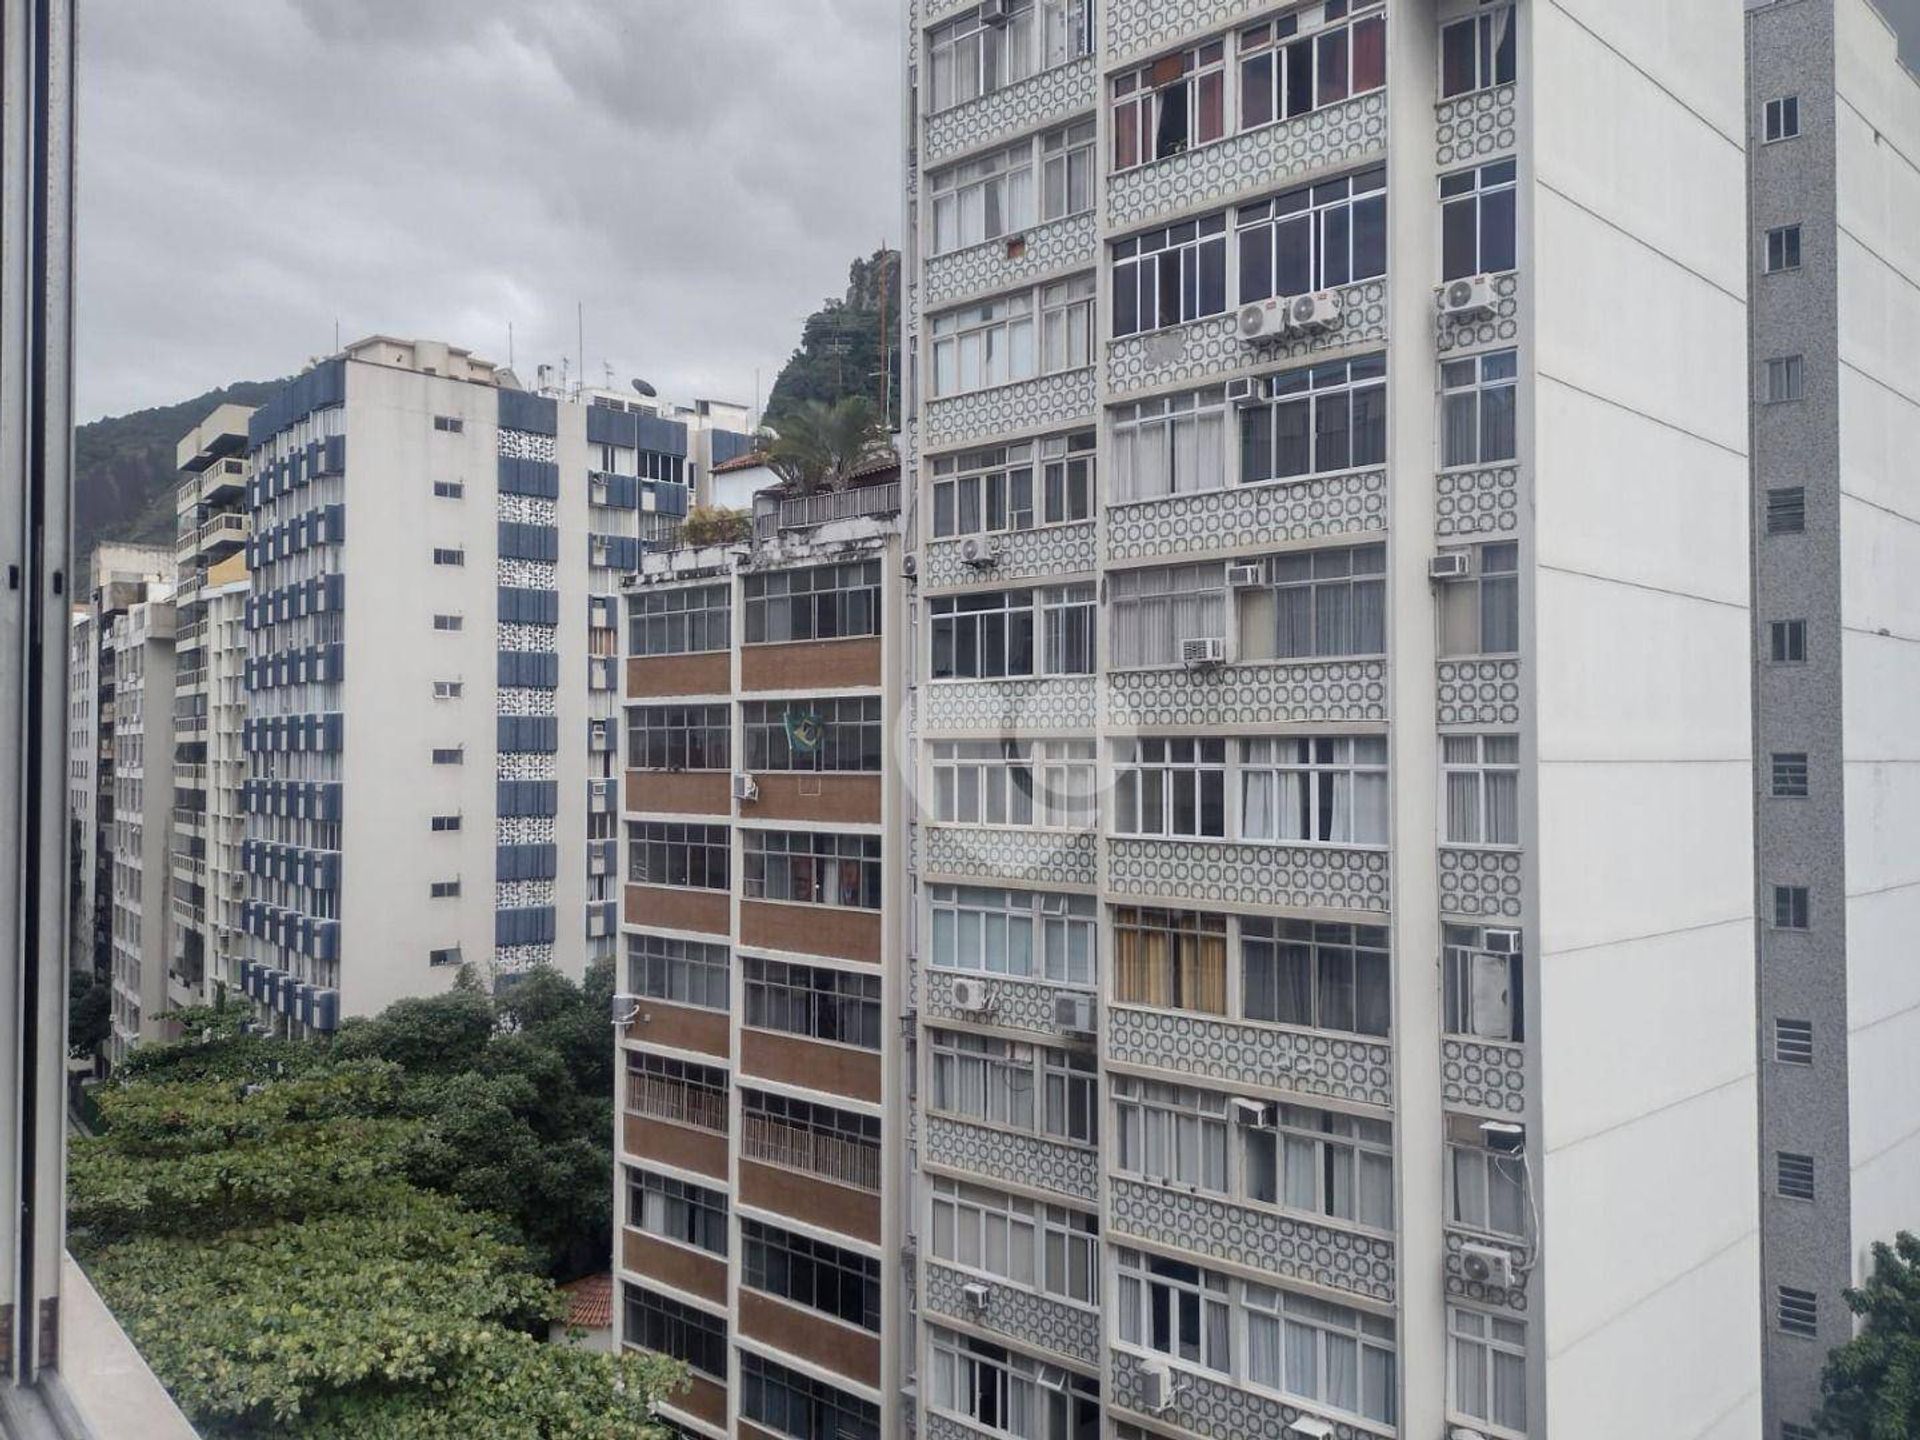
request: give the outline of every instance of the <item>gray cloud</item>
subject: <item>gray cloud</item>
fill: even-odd
[[[750,398],[757,366],[763,395],[814,305],[843,287],[847,262],[899,234],[899,48],[897,0],[543,0],[89,0],[82,25],[78,411],[83,418],[177,399],[228,380],[288,373],[334,342],[376,331],[444,338],[504,360],[510,321],[521,373],[574,352],[576,299],[585,303],[587,377],[644,375],[668,395]]]

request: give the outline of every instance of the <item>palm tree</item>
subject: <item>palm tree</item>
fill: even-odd
[[[795,496],[840,489],[865,466],[892,455],[892,448],[887,429],[874,404],[864,396],[852,396],[830,406],[818,401],[806,401],[783,416],[780,429],[766,442],[766,461]]]

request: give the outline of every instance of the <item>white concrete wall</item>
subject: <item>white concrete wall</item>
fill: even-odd
[[[1743,20],[1739,0],[1534,0],[1528,89],[1534,113],[1531,261],[1534,284],[1534,653],[1537,670],[1537,832],[1544,1311],[1534,1330],[1546,1356],[1547,1424],[1555,1438],[1753,1436],[1760,1425],[1751,827]]]
[[[1920,586],[1920,474],[1913,458],[1920,453],[1920,85],[1896,63],[1894,34],[1864,0],[1837,0],[1836,21],[1841,518],[1850,1128],[1855,1276],[1866,1273],[1869,1244],[1920,1226],[1920,967],[1913,960],[1912,937],[1920,927]]]

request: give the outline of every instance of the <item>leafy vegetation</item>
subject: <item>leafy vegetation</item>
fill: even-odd
[[[900,399],[898,331],[901,287],[899,251],[885,249],[851,263],[847,290],[841,298],[828,300],[804,322],[802,339],[775,381],[765,409],[764,422],[784,433],[795,412],[811,401],[829,409],[851,396],[867,397],[878,410],[883,390],[891,397],[888,425],[897,425]]]
[[[739,543],[751,538],[752,519],[745,511],[723,507],[696,505],[690,508],[681,528],[682,543],[695,547]]]
[[[540,1337],[564,1308],[553,1280],[604,1267],[611,1240],[611,966],[598,967],[583,986],[541,971],[495,1001],[467,982],[446,996],[404,1001],[324,1042],[289,1041],[247,1032],[237,1011],[182,1013],[185,1041],[137,1050],[99,1094],[101,1133],[70,1146],[69,1243],[147,1360],[207,1437],[333,1440],[373,1434],[398,1440],[651,1437],[648,1402],[681,1382],[680,1368],[655,1357],[601,1355],[546,1344]]]
[[[804,495],[823,490],[841,490],[861,468],[891,454],[889,435],[876,407],[863,396],[851,396],[831,406],[806,401],[789,413],[766,450],[767,462],[793,494]]]
[[[1822,1377],[1823,1402],[1819,1417],[1820,1433],[1852,1440],[1907,1440],[1920,1434],[1920,1236],[1902,1231],[1893,1244],[1875,1243],[1872,1248],[1873,1269],[1864,1287],[1845,1291],[1846,1304],[1861,1323],[1857,1336],[1829,1354]]]

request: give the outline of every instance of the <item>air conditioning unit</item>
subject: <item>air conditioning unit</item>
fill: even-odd
[[[976,1314],[984,1313],[987,1309],[990,1297],[990,1291],[987,1285],[980,1283],[967,1283],[962,1286],[961,1295],[966,1309],[970,1312]]]
[[[1095,1032],[1095,1001],[1093,995],[1072,993],[1063,993],[1055,995],[1054,1006],[1054,1021],[1056,1029],[1064,1033],[1092,1036]]]
[[[1299,1416],[1286,1425],[1284,1434],[1297,1440],[1330,1440],[1336,1433],[1334,1427],[1328,1422],[1317,1417]]]
[[[630,1024],[638,1017],[643,997],[627,993],[616,993],[611,997],[610,1018],[614,1026],[624,1026]]]
[[[1229,1110],[1237,1123],[1254,1128],[1264,1128],[1272,1124],[1272,1108],[1269,1103],[1261,1100],[1241,1097],[1230,1097]]]
[[[1488,928],[1483,931],[1483,949],[1490,953],[1511,957],[1521,953],[1521,931],[1510,928]]]
[[[1068,912],[1068,896],[1060,893],[1044,893],[1039,897],[1041,911],[1044,915],[1055,916],[1065,916]]]
[[[1484,1120],[1478,1126],[1485,1147],[1490,1150],[1508,1154],[1519,1153],[1525,1146],[1525,1127],[1517,1123],[1493,1120]]]
[[[1011,21],[1013,12],[1013,0],[982,0],[978,12],[978,18],[982,24],[998,26],[1006,25]]]
[[[1253,563],[1229,565],[1227,572],[1227,578],[1229,586],[1236,589],[1255,588],[1264,585],[1266,577],[1265,567],[1257,562]]]
[[[1479,1431],[1465,1426],[1454,1425],[1448,1428],[1448,1440],[1488,1440],[1488,1437]]]
[[[1140,1403],[1143,1409],[1154,1414],[1162,1413],[1170,1407],[1174,1398],[1174,1374],[1165,1360],[1150,1359],[1142,1362],[1140,1368]]]
[[[1292,296],[1286,303],[1287,328],[1293,333],[1302,334],[1327,331],[1338,327],[1342,321],[1342,308],[1338,294],[1332,290]]]
[[[1436,302],[1438,313],[1443,319],[1464,320],[1483,318],[1492,314],[1496,305],[1496,298],[1491,277],[1486,274],[1452,280],[1436,289]]]
[[[1245,377],[1229,381],[1225,388],[1227,401],[1235,406],[1244,407],[1263,403],[1269,398],[1265,380],[1255,377]]]
[[[953,1002],[957,1010],[968,1013],[983,1014],[991,1010],[991,997],[989,989],[985,981],[968,976],[954,979],[952,987]]]
[[[1429,575],[1431,580],[1442,581],[1468,578],[1472,572],[1472,554],[1465,550],[1449,550],[1433,556],[1429,563]]]
[[[759,794],[757,783],[750,774],[735,774],[732,779],[732,799],[745,803],[757,801]]]
[[[998,564],[1001,556],[1001,547],[998,541],[975,537],[969,537],[961,542],[960,555],[963,564],[978,569],[990,568]]]
[[[1465,1278],[1472,1282],[1500,1289],[1511,1288],[1513,1281],[1513,1264],[1511,1252],[1502,1247],[1468,1242],[1461,1247],[1462,1268]]]
[[[1282,337],[1288,332],[1286,304],[1277,298],[1245,305],[1239,312],[1237,327],[1242,342],[1252,343]]]
[[[1225,658],[1224,640],[1217,637],[1183,639],[1180,643],[1180,662],[1190,668],[1222,665]]]

